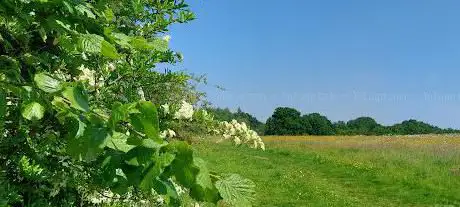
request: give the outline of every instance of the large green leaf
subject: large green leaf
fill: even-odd
[[[95,15],[88,6],[81,4],[79,4],[74,7],[76,11],[78,11],[80,14],[85,15],[90,18],[95,19],[96,17]]]
[[[49,93],[53,93],[58,91],[61,90],[61,82],[58,80],[52,77],[47,73],[39,73],[34,76],[34,80],[37,86],[42,90]]]
[[[80,159],[88,162],[93,161],[102,153],[104,148],[110,140],[110,135],[107,129],[100,127],[90,126],[85,129],[83,136],[78,138],[74,138],[70,140],[66,151],[76,159]]]
[[[141,177],[141,181],[139,185],[140,189],[144,190],[146,192],[151,192],[151,189],[155,189],[158,187],[158,183],[157,177],[163,172],[165,167],[169,166],[171,164],[175,157],[173,154],[167,153],[163,153],[160,155],[156,156],[154,162],[150,163],[150,165],[146,167]]]
[[[79,37],[78,41],[78,45],[80,49],[82,52],[86,52],[92,54],[102,55],[106,57],[113,58],[113,59],[118,58],[118,54],[116,48],[112,45],[109,42],[105,41],[103,37],[95,34],[84,34]]]
[[[196,178],[196,183],[191,189],[191,194],[194,199],[201,201],[216,202],[219,200],[219,196],[218,191],[214,185],[211,179],[209,171],[204,160],[200,158],[194,157],[194,165],[199,168],[199,172]]]
[[[130,42],[131,46],[139,50],[154,50],[158,51],[163,52],[168,50],[168,42],[165,40],[157,38],[153,39],[150,41],[142,37],[135,37],[130,40]]]
[[[23,106],[21,110],[21,113],[24,118],[28,120],[39,120],[43,118],[45,111],[45,107],[42,106],[42,105],[37,102],[31,102],[24,105]]]
[[[156,108],[151,102],[145,101],[140,101],[137,106],[137,108],[139,112],[130,114],[130,122],[134,129],[145,134],[148,138],[155,140],[162,141],[159,137],[159,126],[158,113]]]
[[[117,52],[117,49],[112,45],[108,42],[104,40],[104,41],[101,42],[101,54],[106,57],[114,59],[117,59],[119,56]]]
[[[128,144],[127,143],[128,136],[122,133],[117,132],[113,132],[112,137],[108,143],[107,142],[107,147],[108,147],[112,149],[121,151],[126,153],[127,152],[133,148],[136,147]]]
[[[83,122],[81,121],[77,115],[69,113],[67,113],[64,118],[65,120],[64,124],[66,128],[67,135],[65,136],[69,139],[77,139],[83,136],[87,125]]]
[[[199,168],[194,165],[193,156],[193,150],[191,146],[184,142],[173,142],[166,146],[166,150],[170,153],[175,154],[175,158],[171,165],[171,169],[178,182],[185,187],[190,188],[195,184],[197,176],[199,172]]]
[[[248,179],[244,178],[239,175],[235,174],[228,174],[223,176],[221,179],[217,181],[215,185],[219,192],[225,203],[231,206],[236,206],[240,207],[248,206],[252,206],[252,202],[254,199],[255,190],[255,186],[254,182]]]
[[[63,97],[67,99],[71,104],[69,105],[74,108],[85,112],[89,111],[88,97],[85,90],[84,89],[80,84],[77,84],[79,85],[66,87],[62,93]]]
[[[112,107],[112,111],[111,116],[109,122],[111,127],[115,130],[116,127],[118,122],[123,121],[127,121],[130,113],[135,113],[139,111],[136,108],[135,110],[136,104],[137,103],[124,104],[123,106],[121,103],[117,102],[115,103],[114,103]]]

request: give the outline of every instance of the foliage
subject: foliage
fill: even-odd
[[[284,107],[276,108],[272,116],[267,120],[265,134],[268,135],[300,135],[305,133],[305,125],[302,124],[302,120],[300,112],[292,108]]]
[[[307,123],[311,126],[311,130],[306,132],[309,134],[314,135],[331,135],[335,134],[331,121],[326,117],[321,115],[318,113],[311,113],[313,114],[309,114],[302,117],[305,121]]]
[[[291,108],[281,107],[276,109],[271,117],[267,121],[265,128],[265,135],[335,135],[333,134],[341,135],[406,135],[427,134],[438,134],[459,133],[460,130],[450,129],[444,129],[419,121],[411,119],[391,126],[384,126],[378,123],[372,117],[359,117],[348,122],[340,121],[333,123],[325,116],[318,113],[312,113],[301,116],[300,112]]]
[[[181,55],[168,49],[168,36],[163,36],[170,24],[185,23],[195,18],[184,1],[168,0],[140,1],[122,0],[111,1],[55,0],[2,0],[0,4],[0,120],[0,204],[15,206],[82,206],[101,202],[101,197],[109,197],[106,202],[141,201],[147,205],[156,203],[155,196],[159,197],[165,205],[180,206],[179,186],[186,188],[190,197],[197,201],[216,203],[226,197],[217,188],[218,179],[211,179],[211,174],[187,143],[160,137],[168,122],[158,109],[163,103],[196,103],[203,96],[188,83],[194,78],[190,75],[179,72],[160,73],[154,70],[157,63],[174,63],[181,60]]]

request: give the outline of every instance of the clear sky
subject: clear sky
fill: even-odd
[[[185,61],[176,67],[199,74],[207,74],[209,85],[201,88],[208,93],[209,99],[214,105],[235,109],[239,107],[264,121],[270,116],[275,108],[281,106],[295,107],[303,113],[319,112],[334,121],[347,120],[361,116],[369,116],[386,125],[413,118],[444,127],[460,128],[460,1],[456,0],[313,0],[188,0],[199,18],[190,24],[173,26],[171,30],[171,46],[184,54]],[[226,91],[215,89],[216,84],[225,87]]]

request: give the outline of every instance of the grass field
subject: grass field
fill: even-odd
[[[253,180],[257,186],[257,197],[256,206],[460,206],[460,137],[447,136],[375,137],[358,136],[354,137],[332,137],[264,137],[267,149],[266,151],[255,150],[244,147],[234,147],[229,144],[217,144],[213,142],[203,142],[197,145],[197,153],[207,160],[210,168],[217,172],[231,172],[238,173]]]

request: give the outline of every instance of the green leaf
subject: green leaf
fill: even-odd
[[[110,58],[115,59],[119,58],[119,56],[115,47],[108,42],[104,40],[101,44],[101,54],[106,57]]]
[[[61,90],[61,82],[56,79],[52,77],[47,73],[39,73],[34,76],[34,80],[38,88],[39,88],[44,91],[49,93],[53,93],[58,91]]]
[[[239,175],[235,174],[228,174],[223,176],[223,178],[217,181],[215,185],[224,201],[226,203],[231,206],[242,206],[240,207],[248,206],[252,206],[251,203],[254,199],[255,190],[255,186],[254,182],[248,179],[244,178]]]
[[[105,41],[103,37],[95,34],[85,34],[80,36],[78,40],[78,45],[80,49],[82,52],[86,52],[92,54],[102,55],[106,57],[115,59],[119,57],[119,56],[115,47],[109,43],[110,42]]]
[[[146,101],[141,101],[137,104],[137,108],[139,111],[139,113],[134,113],[130,114],[130,122],[134,129],[145,134],[148,138],[159,141],[163,141],[159,137],[159,126],[158,113],[156,108],[153,104],[153,103]]]
[[[151,192],[151,189],[155,189],[156,188],[158,184],[158,180],[156,178],[164,171],[165,167],[169,166],[174,159],[176,157],[172,154],[167,153],[163,153],[162,155],[156,156],[154,162],[150,163],[151,164],[147,167],[145,169],[141,176],[141,181],[139,185],[140,189],[144,190],[146,192]]]
[[[96,17],[92,11],[86,6],[82,4],[78,4],[80,5],[75,6],[75,10],[84,15],[85,15],[90,18],[95,19]]]
[[[164,52],[168,50],[168,42],[165,40],[157,38],[153,39],[149,43],[149,41],[142,37],[135,37],[130,40],[130,42],[131,46],[139,50],[154,50],[162,52]]]
[[[107,21],[110,21],[108,22],[112,21],[115,16],[112,10],[113,9],[107,8],[104,10],[104,15]]]
[[[88,97],[85,90],[83,88],[80,84],[77,84],[79,85],[66,87],[62,93],[63,97],[67,99],[70,103],[71,107],[85,112],[89,111]]]
[[[211,179],[209,171],[204,160],[200,158],[194,157],[194,165],[198,167],[199,168],[199,172],[196,179],[196,184],[191,188],[191,192],[190,192],[193,198],[199,201],[203,201],[216,202],[219,200],[219,196],[218,191],[214,185]]]
[[[130,40],[133,38],[129,36],[122,33],[118,33],[114,32],[110,34],[112,35],[115,41],[115,42],[124,48],[131,48]]]
[[[89,161],[87,162],[93,161],[102,153],[104,148],[110,140],[110,135],[106,128],[93,126],[90,126],[85,129],[83,136],[76,138],[70,140],[66,151],[76,159],[80,160]]]
[[[171,199],[169,203],[172,204],[179,202],[179,196],[176,190],[174,185],[170,180],[162,179],[158,177],[153,181],[153,187],[157,193],[158,193],[161,195],[165,195],[169,197],[169,199]],[[178,205],[170,205],[173,206],[180,206]]]
[[[136,147],[128,144],[127,143],[128,136],[122,133],[117,132],[113,132],[111,140],[107,143],[107,147],[111,148],[112,149],[121,151],[126,153],[127,152],[133,148]]]
[[[194,165],[193,156],[193,150],[190,145],[184,142],[171,142],[166,148],[167,152],[175,154],[175,158],[171,165],[171,169],[178,182],[182,185],[187,188],[191,188],[195,184],[197,176],[199,172],[199,168]]]
[[[44,115],[45,109],[42,105],[36,102],[32,102],[23,106],[21,110],[21,113],[24,118],[28,120],[38,120],[42,119]]]
[[[65,120],[65,125],[67,133],[67,136],[65,136],[69,139],[74,139],[82,137],[84,134],[86,126],[86,124],[79,119],[77,115],[71,114],[70,113],[66,115]]]
[[[101,51],[101,45],[104,40],[105,39],[101,36],[94,34],[84,34],[79,37],[78,42],[79,43],[78,45],[80,49],[84,52],[86,52],[94,54],[99,54]]]
[[[61,2],[63,3],[65,7],[69,12],[69,13],[74,14],[74,12],[73,7],[66,1]]]

